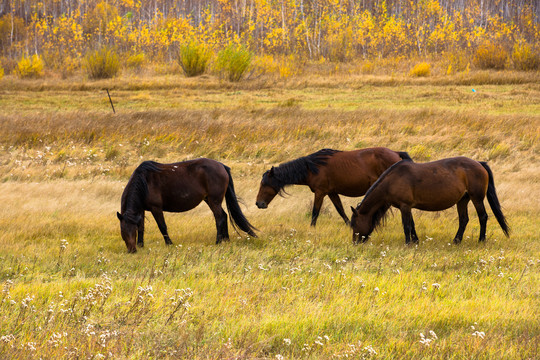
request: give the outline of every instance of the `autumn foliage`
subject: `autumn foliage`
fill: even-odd
[[[169,0],[144,1],[138,0],[81,0],[69,1],[46,0],[38,2],[7,1],[7,6],[0,8],[0,52],[4,66],[9,68],[10,60],[20,58],[23,53],[41,55],[49,69],[61,71],[83,65],[82,59],[90,50],[107,46],[114,47],[119,55],[127,57],[142,53],[149,63],[162,63],[176,61],[180,47],[195,41],[214,55],[232,45],[242,45],[258,56],[272,56],[277,74],[282,75],[284,68],[276,65],[291,56],[304,60],[340,62],[370,61],[391,58],[447,58],[444,54],[457,53],[466,54],[467,61],[480,67],[499,68],[508,63],[517,43],[528,48],[527,61],[516,55],[516,68],[526,70],[534,66],[524,65],[535,61],[540,47],[540,6],[537,2],[524,0],[502,0],[458,2],[447,0],[396,1],[388,0],[346,1],[324,0],[283,0],[277,1],[253,0],[241,2],[230,0],[208,0],[180,2]],[[489,59],[487,44],[492,44],[497,59]],[[454,64],[451,68],[465,67]]]

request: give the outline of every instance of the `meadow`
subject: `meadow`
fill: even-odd
[[[477,71],[465,74],[414,79],[407,76],[323,74],[306,73],[286,79],[263,78],[233,84],[208,75],[192,78],[171,75],[153,76],[125,76],[112,80],[89,81],[81,78],[21,80],[9,75],[0,81],[0,280],[0,357],[8,359],[64,358],[69,359],[337,359],[341,358],[364,359],[531,359],[540,358],[540,236],[540,73]],[[478,244],[479,221],[470,204],[470,221],[460,246],[451,243],[458,226],[456,207],[439,213],[414,212],[420,244],[406,246],[398,210],[364,245],[352,245],[352,233],[326,199],[316,228],[309,227],[313,195],[306,187],[288,187],[286,197],[276,197],[267,210],[256,209],[255,200],[261,175],[271,166],[326,148],[348,150],[381,145],[400,151],[406,151],[418,162],[462,155],[488,162],[494,173],[497,192],[511,228],[511,238],[506,238],[489,210],[487,242]],[[205,203],[189,213],[165,215],[174,246],[166,246],[152,217],[147,215],[145,247],[134,254],[127,254],[115,213],[120,209],[120,197],[132,171],[143,160],[170,162],[209,156],[231,167],[237,193],[244,201],[243,212],[259,230],[257,239],[230,232],[232,241],[216,246],[214,220]],[[109,88],[117,114],[112,111],[104,88]],[[346,210],[362,199],[343,199]]]

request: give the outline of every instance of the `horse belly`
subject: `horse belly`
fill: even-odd
[[[332,188],[330,192],[336,193],[344,196],[351,197],[357,197],[365,195],[370,186],[372,182],[368,179],[358,179],[358,178],[353,181],[333,181],[331,188]]]
[[[439,211],[447,209],[455,205],[463,196],[465,192],[457,192],[445,193],[443,192],[426,194],[423,196],[419,197],[413,207],[420,210],[429,211]]]
[[[175,196],[171,196],[163,200],[163,210],[169,212],[183,212],[188,211],[194,208],[200,204],[204,199],[204,195],[202,194],[193,195],[185,194],[179,193],[181,194],[175,194]]]

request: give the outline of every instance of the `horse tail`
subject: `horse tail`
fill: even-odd
[[[490,168],[486,162],[479,162],[486,170],[488,174],[489,178],[487,193],[487,198],[491,208],[497,220],[503,231],[508,238],[509,232],[510,230],[506,219],[502,212],[501,206],[497,196],[495,187],[493,174]]]
[[[229,177],[229,181],[225,196],[227,208],[232,225],[235,229],[239,228],[248,234],[253,237],[257,237],[255,233],[256,228],[251,224],[243,214],[239,205],[239,200],[235,192],[234,185],[229,166],[223,165]]]
[[[402,160],[408,160],[412,161],[412,159],[407,152],[397,152],[399,156],[400,156]]]

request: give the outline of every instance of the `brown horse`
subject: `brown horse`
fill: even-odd
[[[459,227],[453,242],[457,244],[461,243],[468,219],[467,203],[471,200],[478,214],[480,225],[480,232],[479,241],[485,241],[486,227],[488,216],[485,209],[483,200],[486,196],[493,212],[504,233],[508,237],[509,231],[507,222],[502,212],[496,192],[492,171],[485,162],[480,162],[464,157],[455,157],[427,163],[415,163],[411,161],[404,160],[393,165],[381,175],[368,191],[362,202],[356,209],[351,207],[353,214],[351,220],[353,231],[353,243],[365,242],[374,229],[380,224],[390,206],[400,208],[406,243],[418,242],[411,211],[412,208],[429,211],[440,211],[451,207],[456,204],[459,217]]]
[[[217,229],[216,244],[229,239],[227,220],[227,215],[221,206],[224,196],[232,224],[252,236],[256,236],[253,227],[244,216],[239,206],[230,172],[230,168],[219,162],[209,159],[202,158],[189,161],[167,164],[161,164],[150,161],[146,161],[140,164],[132,175],[122,195],[121,202],[121,213],[117,213],[121,228],[121,234],[130,253],[136,252],[136,232],[138,232],[137,246],[144,247],[144,217],[145,211],[150,211],[155,219],[167,245],[172,244],[168,234],[163,212],[184,212],[192,209],[203,201],[207,203],[214,215]]]
[[[347,224],[351,224],[343,208],[339,194],[350,197],[358,197],[364,195],[369,188],[388,167],[402,159],[411,159],[406,152],[397,152],[381,147],[350,151],[341,151],[329,149],[323,149],[310,155],[296,159],[272,168],[264,173],[262,179],[256,201],[257,208],[266,209],[275,196],[282,193],[285,186],[294,184],[299,185],[307,185],[315,195],[313,207],[311,225],[315,226],[324,197],[328,195],[340,215]]]

